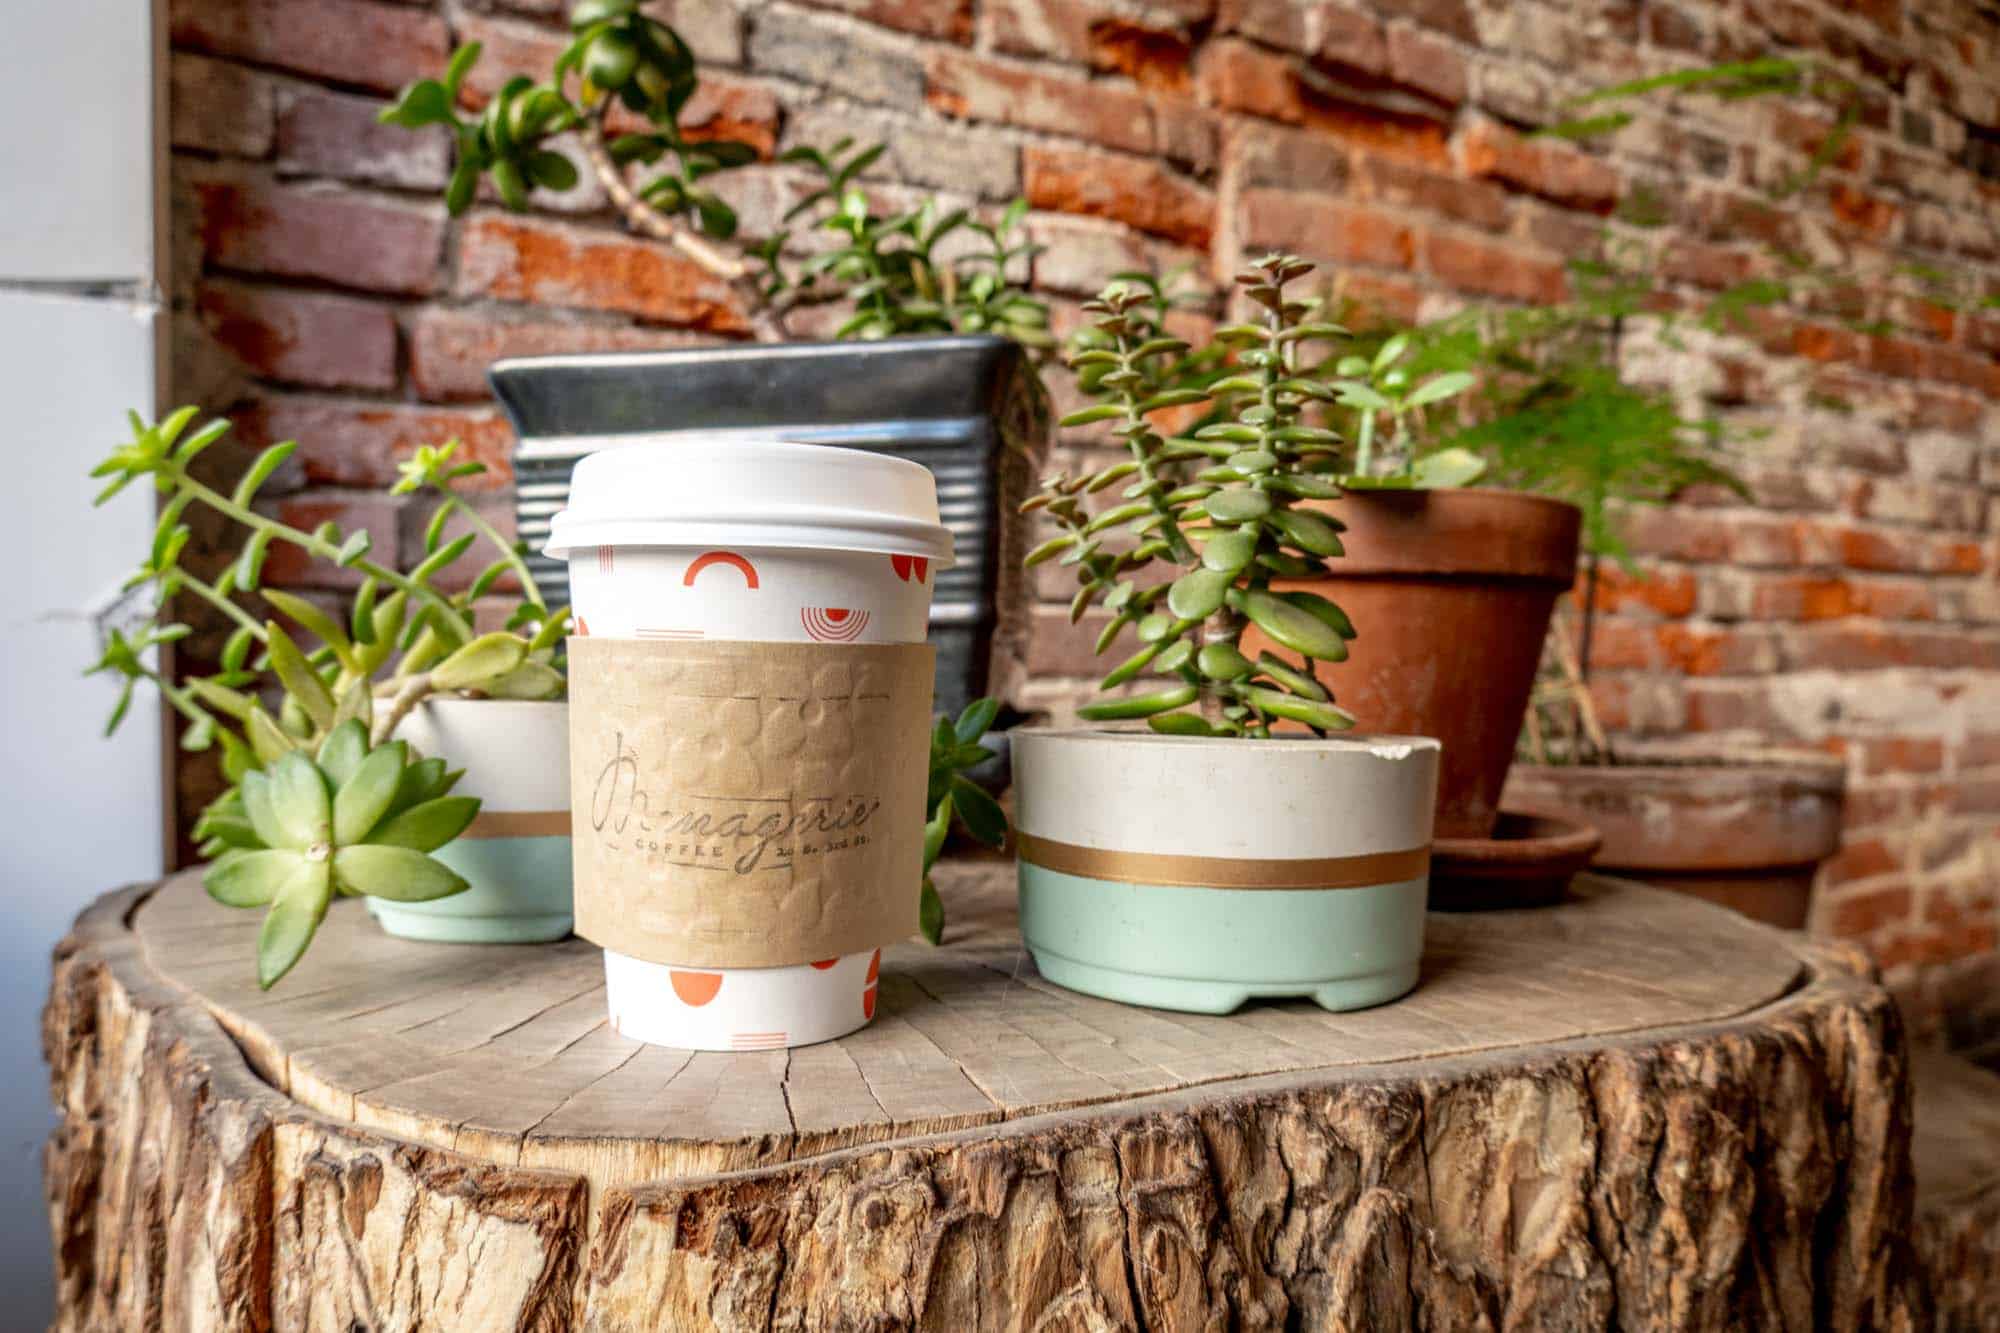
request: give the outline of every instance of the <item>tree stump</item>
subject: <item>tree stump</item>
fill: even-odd
[[[1929,1318],[1913,1263],[1908,1074],[1893,1008],[1854,955],[1776,932],[1680,895],[1590,878],[1554,909],[1431,917],[1422,986],[1400,1003],[1349,1015],[1275,1002],[1219,1018],[1128,1008],[1062,991],[1039,979],[1016,934],[1008,866],[952,869],[953,941],[886,950],[876,1022],[848,1039],[785,1053],[696,1054],[629,1043],[604,1024],[599,951],[584,942],[517,948],[424,945],[382,936],[357,902],[336,905],[310,955],[274,993],[257,992],[251,958],[258,917],[211,904],[192,876],[110,895],[86,912],[59,953],[44,1034],[63,1120],[47,1151],[62,1329],[1045,1329],[1918,1328]]]

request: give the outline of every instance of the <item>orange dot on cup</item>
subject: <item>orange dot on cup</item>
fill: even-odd
[[[677,997],[690,1007],[700,1007],[713,1000],[719,991],[723,978],[720,973],[673,970],[670,975],[672,987]]]

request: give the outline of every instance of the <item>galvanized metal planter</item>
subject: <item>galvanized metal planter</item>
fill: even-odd
[[[610,437],[644,433],[665,447],[686,433],[828,444],[886,452],[921,462],[936,475],[943,521],[952,529],[958,564],[939,576],[931,613],[931,640],[938,647],[937,707],[955,712],[972,698],[998,689],[1022,654],[1026,598],[1019,567],[1024,528],[1011,514],[1005,497],[1024,495],[1038,469],[1051,424],[1046,398],[1032,366],[1016,343],[994,336],[952,336],[853,342],[746,345],[640,353],[541,357],[498,362],[488,379],[521,438],[515,460],[518,532],[534,553],[530,566],[545,595],[568,599],[568,566],[539,555],[552,515],[566,503],[571,469],[579,458],[610,443]]]

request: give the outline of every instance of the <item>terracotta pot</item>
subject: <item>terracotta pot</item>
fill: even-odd
[[[1581,514],[1567,502],[1501,490],[1445,489],[1432,491],[1358,492],[1317,507],[1346,524],[1345,557],[1333,560],[1333,577],[1278,585],[1315,591],[1345,608],[1359,633],[1347,662],[1321,668],[1339,705],[1356,716],[1359,731],[1432,736],[1444,744],[1435,835],[1441,839],[1490,837],[1554,602],[1574,582]],[[1254,629],[1245,638],[1251,656],[1268,645]]]
[[[1595,867],[1702,897],[1767,923],[1795,929],[1806,925],[1815,867],[1840,846],[1845,773],[1842,760],[1819,752],[1766,749],[1703,749],[1677,746],[1638,749],[1613,766],[1517,765],[1505,790],[1508,808],[1581,820],[1595,826],[1603,836]]]

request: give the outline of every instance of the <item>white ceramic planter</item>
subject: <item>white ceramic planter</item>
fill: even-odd
[[[573,917],[567,703],[560,701],[521,701],[432,698],[411,712],[395,733],[425,757],[436,756],[465,773],[453,792],[481,799],[481,811],[465,833],[433,854],[471,883],[466,892],[433,902],[399,903],[371,897],[368,906],[389,933],[405,938],[464,943],[530,943],[560,939],[570,933]]]
[[[1067,987],[1126,1003],[1210,1013],[1227,1013],[1254,997],[1306,996],[1330,1010],[1356,1009],[1395,999],[1416,985],[1422,944],[1440,744],[1429,738],[1222,740],[1082,729],[1012,732],[1022,935],[1045,978]]]

